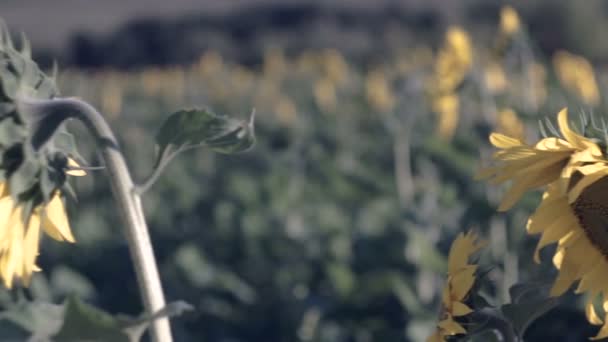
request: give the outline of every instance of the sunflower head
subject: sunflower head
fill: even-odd
[[[606,229],[608,222],[608,161],[600,148],[593,140],[575,132],[569,127],[567,113],[564,109],[558,116],[558,124],[562,137],[551,137],[543,139],[533,146],[525,144],[521,140],[494,133],[490,138],[493,144],[500,149],[494,156],[499,164],[481,172],[480,177],[489,179],[497,183],[512,180],[512,185],[499,209],[506,210],[525,192],[539,186],[545,190],[540,204],[528,221],[526,226],[528,234],[539,234],[540,238],[534,256],[535,262],[540,262],[540,250],[549,245],[558,245],[552,258],[553,264],[559,271],[551,291],[551,296],[559,296],[566,292],[572,285],[577,284],[576,293],[585,293],[588,297],[585,312],[590,323],[602,326],[594,340],[608,337],[608,236]],[[602,305],[603,319],[599,316],[595,305],[597,298]]]
[[[511,186],[499,206],[499,211],[505,211],[512,207],[521,197],[527,191],[549,185],[553,182],[558,181],[562,184],[562,188],[567,185],[565,181],[579,165],[604,160],[603,153],[596,142],[577,133],[569,126],[567,110],[563,109],[558,115],[558,125],[561,133],[561,137],[547,137],[532,145],[523,142],[520,138],[512,137],[498,133],[491,133],[490,142],[500,150],[492,155],[497,165],[483,169],[475,177],[479,179],[487,179],[490,183],[499,184],[511,180]]]
[[[5,26],[0,24],[0,275],[6,287],[11,287],[15,278],[21,278],[26,285],[32,273],[38,269],[35,262],[38,252],[39,233],[42,229],[53,238],[63,241],[74,241],[68,225],[62,198],[62,194],[67,190],[67,175],[83,175],[74,159],[79,157],[72,136],[57,124],[52,130],[43,144],[33,144],[34,140],[40,132],[33,129],[31,113],[26,112],[19,104],[22,100],[51,99],[57,94],[54,79],[45,75],[31,58],[28,44],[24,39],[22,51],[15,49]],[[50,125],[48,120],[41,120],[41,127]]]
[[[467,303],[467,300],[476,280],[475,276],[478,265],[469,263],[470,257],[481,249],[484,245],[472,231],[465,234],[460,234],[453,242],[448,255],[448,277],[442,293],[442,300],[439,320],[436,329],[433,333],[427,340],[427,342],[444,341],[446,337],[461,334],[466,334],[466,329],[457,321],[458,317],[462,317],[474,311]]]

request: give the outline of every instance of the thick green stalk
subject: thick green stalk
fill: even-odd
[[[118,205],[118,209],[126,227],[126,234],[145,309],[149,315],[161,309],[166,305],[150,238],[141,203],[141,198],[135,191],[135,186],[117,141],[107,122],[95,108],[86,102],[75,98],[59,98],[51,100],[20,100],[18,106],[20,113],[26,113],[30,120],[31,129],[35,132],[49,131],[49,126],[56,128],[60,122],[71,117],[81,120],[90,131],[101,149],[101,153],[105,162],[113,193]],[[172,342],[172,337],[168,318],[158,318],[152,324],[150,329],[153,342]]]

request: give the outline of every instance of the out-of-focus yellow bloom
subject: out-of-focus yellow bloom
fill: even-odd
[[[330,79],[325,78],[321,78],[315,82],[314,89],[314,96],[317,106],[321,108],[324,112],[332,112],[335,110],[337,101],[336,98],[336,90],[334,84]]]
[[[304,51],[297,59],[295,65],[297,70],[301,73],[308,74],[313,73],[316,69],[318,65],[317,60],[317,56],[310,51]]]
[[[157,96],[160,92],[162,88],[162,78],[161,71],[157,68],[146,68],[141,74],[141,80],[144,92],[147,96],[152,97]]]
[[[501,32],[507,36],[512,36],[517,33],[520,29],[520,20],[518,15],[514,8],[510,6],[505,6],[501,9],[500,16],[500,28]]]
[[[485,84],[487,88],[492,94],[496,94],[505,91],[508,85],[508,81],[503,69],[501,65],[492,61],[485,69],[484,76],[485,80]]]
[[[433,84],[434,91],[443,93],[452,91],[458,87],[462,82],[471,68],[473,56],[472,45],[469,36],[462,28],[456,27],[450,27],[447,32],[443,46],[439,52],[436,61],[435,65],[434,86]]]
[[[475,273],[478,266],[474,264],[469,264],[469,260],[471,256],[482,248],[484,243],[479,241],[477,235],[471,231],[464,234],[460,234],[454,241],[450,249],[448,260],[448,278],[442,294],[442,305],[440,313],[440,320],[437,325],[436,330],[427,340],[427,342],[444,342],[446,337],[461,334],[466,334],[465,328],[453,319],[457,317],[466,315],[474,311],[464,303],[468,295],[475,282]]]
[[[367,74],[365,85],[367,100],[375,110],[382,112],[390,111],[394,108],[396,101],[394,94],[389,81],[384,73],[379,70],[373,70]]]
[[[542,139],[534,147],[523,144],[520,140],[495,133],[490,136],[491,142],[501,150],[493,156],[500,162],[498,166],[484,170],[479,174],[483,178],[491,178],[496,184],[512,180],[512,185],[502,202],[499,210],[505,210],[512,206],[523,193],[536,187],[546,186],[542,201],[536,211],[529,219],[526,227],[528,234],[541,234],[533,259],[540,263],[539,252],[545,246],[557,243],[557,248],[553,257],[553,264],[560,271],[551,290],[551,296],[562,296],[574,283],[579,282],[575,293],[586,293],[588,297],[586,308],[587,319],[593,325],[603,325],[594,339],[602,339],[608,337],[608,289],[606,285],[608,278],[608,234],[605,223],[608,218],[608,201],[606,195],[608,188],[608,161],[599,146],[591,140],[570,130],[566,109],[558,113],[558,124],[564,139],[553,137]],[[602,299],[604,315],[603,321],[598,315],[593,302],[599,295]]]
[[[110,117],[115,118],[121,113],[123,101],[123,85],[119,75],[114,75],[113,73],[106,76],[102,84],[101,95],[101,107],[102,111]]]
[[[505,135],[521,140],[525,140],[525,127],[513,109],[508,108],[500,110],[498,114],[497,127],[496,131]]]
[[[32,273],[41,270],[36,264],[39,249],[40,229],[57,241],[75,242],[60,193],[56,191],[49,201],[33,209],[29,217],[24,218],[24,206],[14,200],[11,196],[6,181],[1,181],[0,186],[0,275],[6,288],[11,288],[16,279],[20,279],[25,286],[29,285]],[[81,176],[87,174],[82,170],[67,170],[66,174],[74,176]],[[67,167],[79,167],[76,162],[69,158]]]
[[[275,78],[279,77],[284,74],[287,69],[287,63],[284,55],[282,50],[278,49],[268,49],[264,54],[263,73],[265,77]]]
[[[593,69],[591,63],[583,57],[572,54],[565,51],[558,51],[553,57],[553,64],[558,77],[562,85],[571,92],[580,97],[583,101],[592,106],[599,105],[599,92]]]
[[[214,73],[221,71],[224,67],[224,63],[222,57],[219,52],[214,50],[211,50],[204,53],[201,57],[198,64],[199,73],[203,76],[207,76]]]
[[[293,124],[297,119],[297,110],[294,104],[289,98],[285,97],[281,97],[278,101],[275,106],[275,112],[280,123],[287,126]]]
[[[231,77],[231,82],[233,87],[237,94],[243,94],[253,86],[255,81],[255,76],[250,70],[245,67],[241,66],[237,66],[232,68]]]
[[[334,49],[330,49],[325,51],[324,50],[322,62],[324,67],[325,72],[327,76],[334,84],[339,85],[343,84],[347,80],[349,73],[349,68],[348,64],[341,53]]]
[[[460,102],[458,96],[455,94],[452,93],[448,94],[442,95],[434,99],[432,105],[433,110],[438,116],[437,134],[444,140],[450,140],[453,136],[457,127],[459,116],[459,108]]]

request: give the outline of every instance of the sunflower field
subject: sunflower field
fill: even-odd
[[[154,135],[168,115],[183,106],[200,107],[246,120],[255,111],[255,146],[242,154],[226,155],[199,148],[177,156],[142,197],[166,300],[184,300],[195,309],[170,320],[175,341],[303,341],[336,342],[407,341],[575,341],[608,338],[608,207],[603,190],[608,168],[608,129],[603,111],[608,74],[578,54],[563,50],[549,56],[540,54],[517,12],[509,6],[502,8],[492,35],[476,37],[463,26],[448,26],[437,45],[419,45],[363,67],[336,49],[308,50],[293,56],[279,49],[267,49],[262,64],[254,68],[229,61],[211,49],[190,66],[150,67],[134,71],[60,69],[56,81],[62,95],[79,97],[99,109],[116,134],[135,179],[148,178],[156,156]],[[8,248],[0,244],[0,273],[7,289],[0,290],[0,340],[20,341],[18,330],[40,331],[43,322],[23,322],[35,316],[25,303],[58,303],[73,296],[113,314],[137,315],[143,308],[120,217],[91,135],[80,123],[68,122],[83,163],[91,167],[84,173],[75,165],[69,181],[76,196],[65,203],[71,230],[43,228],[54,240],[76,241],[71,245],[44,238],[35,270],[11,271],[4,266]]]

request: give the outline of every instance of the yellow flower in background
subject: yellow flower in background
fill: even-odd
[[[500,31],[507,36],[512,36],[519,31],[521,26],[519,16],[513,7],[509,6],[505,6],[501,9],[500,16]]]
[[[209,75],[220,71],[224,68],[224,64],[222,56],[217,51],[213,50],[209,50],[202,55],[199,61],[198,66],[199,71],[200,75],[204,77]]]
[[[434,91],[442,93],[452,91],[457,88],[464,79],[472,66],[473,55],[471,42],[467,33],[461,27],[450,27],[446,34],[444,43],[438,54],[435,64],[434,87]]]
[[[568,124],[567,112],[564,110],[558,114],[558,124],[564,139],[554,138],[545,138],[533,147],[523,144],[520,140],[495,133],[491,135],[491,142],[502,151],[495,153],[495,158],[500,161],[500,165],[483,171],[483,178],[494,177],[494,182],[499,183],[509,180],[514,181],[499,210],[506,210],[526,191],[538,186],[546,186],[541,203],[529,220],[526,227],[528,234],[541,234],[534,256],[535,261],[540,263],[539,252],[545,246],[557,243],[557,248],[553,257],[553,264],[560,271],[551,290],[551,296],[559,296],[566,292],[574,283],[578,282],[576,293],[586,293],[588,298],[585,310],[589,322],[596,325],[603,325],[594,340],[608,337],[608,288],[606,284],[608,280],[608,232],[605,227],[608,219],[608,162],[597,144],[587,138],[572,131]],[[593,301],[598,297],[602,299],[604,319],[599,318]]]
[[[396,101],[394,94],[389,81],[383,71],[375,70],[368,73],[366,78],[365,87],[367,100],[374,109],[381,112],[391,111],[394,108]]]
[[[276,102],[274,110],[277,116],[278,121],[282,124],[286,126],[291,125],[295,123],[297,118],[297,110],[295,104],[288,98],[283,96]]]
[[[286,59],[282,50],[274,48],[276,49],[270,49],[264,53],[263,68],[263,73],[266,77],[275,78],[279,77],[285,73],[288,68]]]
[[[512,109],[507,108],[499,111],[497,121],[497,132],[523,141],[525,138],[525,127],[523,123]]]
[[[452,93],[440,96],[434,99],[432,106],[433,111],[438,114],[437,134],[444,140],[450,140],[453,136],[456,130],[459,119],[459,97],[455,94]]]
[[[568,123],[567,109],[563,109],[558,115],[558,124],[564,139],[550,137],[542,139],[534,146],[526,144],[522,140],[494,132],[490,136],[490,142],[500,150],[493,155],[498,165],[483,169],[475,177],[479,179],[488,179],[491,184],[498,184],[508,181],[512,182],[511,187],[505,195],[498,209],[500,211],[505,211],[512,207],[521,197],[527,191],[548,185],[552,182],[569,178],[577,166],[590,162],[596,162],[603,159],[601,150],[595,143],[571,130]]]
[[[553,57],[553,65],[560,82],[566,89],[582,99],[583,101],[592,106],[598,105],[600,100],[598,87],[593,69],[591,63],[583,57],[572,54],[565,51],[558,51]]]
[[[70,227],[65,208],[59,190],[52,196],[48,203],[44,203],[33,209],[29,217],[24,218],[24,206],[13,199],[10,194],[7,183],[3,181],[0,185],[0,242],[0,276],[6,288],[11,288],[16,278],[20,279],[25,286],[29,285],[32,273],[40,270],[36,263],[39,248],[40,232],[41,228],[48,235],[58,241],[75,242]],[[74,176],[81,176],[87,173],[82,170],[69,170],[65,173]],[[77,163],[69,158],[68,167],[78,167]]]
[[[326,112],[331,112],[335,110],[337,103],[336,94],[336,90],[334,84],[332,80],[327,78],[321,78],[315,82],[313,91],[316,104],[321,109]]]
[[[493,94],[501,93],[507,89],[508,83],[507,77],[501,65],[497,63],[493,62],[486,67],[484,71],[484,78],[485,84],[488,90]]]
[[[324,71],[327,75],[328,79],[334,83],[339,85],[344,83],[348,79],[349,73],[349,66],[346,60],[342,54],[338,50],[334,49],[330,49],[323,52],[322,59],[322,63]]]
[[[482,248],[484,243],[479,241],[477,235],[471,231],[465,234],[461,233],[453,242],[448,255],[448,274],[447,281],[442,293],[442,304],[440,312],[440,319],[437,325],[437,329],[427,340],[427,342],[444,342],[446,337],[461,334],[466,334],[466,329],[460,324],[454,320],[454,318],[466,315],[473,311],[465,302],[469,293],[475,282],[475,273],[477,269],[477,265],[469,263],[470,257]]]

